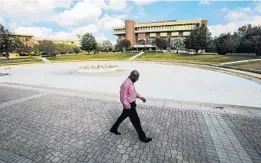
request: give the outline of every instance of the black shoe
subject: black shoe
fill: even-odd
[[[111,130],[109,131],[113,133],[116,135],[121,135],[121,133],[117,131]]]
[[[140,141],[143,142],[147,143],[153,140],[151,139],[153,138],[144,137],[146,138],[142,138],[142,140],[140,137]]]

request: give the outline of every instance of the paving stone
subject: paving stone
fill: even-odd
[[[39,92],[29,90],[25,90],[21,89],[5,87],[0,86],[1,97],[0,100],[0,104],[13,100],[20,99],[18,98],[26,97],[37,94]]]
[[[57,95],[51,94],[39,97],[32,95],[42,93],[30,91],[24,94],[26,96],[34,98],[19,102],[20,98],[24,97],[22,91],[1,87],[0,90],[4,90],[5,94],[0,94],[0,98],[7,95],[5,102],[15,99],[17,102],[0,109],[1,128],[0,133],[0,161],[18,162],[17,160],[22,160],[36,162],[149,162],[153,162],[157,163],[162,162],[191,162],[241,162],[261,162],[260,152],[261,142],[261,120],[256,118],[239,115],[207,111],[185,110],[177,108],[169,108],[146,106],[142,106],[138,105],[138,112],[144,129],[147,135],[153,137],[153,141],[147,144],[142,143],[138,140],[136,132],[128,118],[123,122],[119,128],[123,135],[117,136],[110,133],[109,129],[121,113],[121,104],[118,102],[114,102],[90,99],[75,96]]]

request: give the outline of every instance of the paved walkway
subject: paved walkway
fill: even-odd
[[[250,59],[248,60],[244,60],[229,62],[222,63],[218,64],[221,66],[225,65],[229,65],[239,63],[245,63],[254,62],[261,61],[261,59]]]
[[[142,125],[147,135],[153,137],[153,141],[147,144],[143,143],[139,141],[136,133],[129,120],[125,120],[120,127],[121,136],[117,136],[107,132],[121,112],[121,104],[113,99],[104,100],[91,98],[81,95],[81,93],[46,89],[41,88],[17,87],[0,84],[0,163],[37,162],[102,162],[106,163],[115,162],[151,162],[155,163],[164,162],[171,162],[194,163],[202,162],[261,163],[261,118],[250,114],[238,114],[242,112],[225,112],[221,109],[199,109],[191,104],[184,108],[182,104],[178,107],[173,108],[169,103],[169,107],[142,105],[138,105],[138,112],[142,121]]]

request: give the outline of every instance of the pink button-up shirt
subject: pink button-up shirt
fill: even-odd
[[[123,83],[121,86],[120,91],[120,100],[123,105],[124,108],[126,109],[130,109],[131,107],[130,103],[135,101],[137,97],[138,98],[139,98],[143,97],[137,92],[136,92],[134,84],[128,77]]]

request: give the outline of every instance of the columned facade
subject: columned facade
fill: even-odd
[[[148,45],[155,46],[155,39],[158,38],[166,39],[167,43],[170,44],[176,39],[174,38],[185,38],[189,36],[191,31],[192,30],[196,27],[205,26],[207,26],[207,20],[199,20],[177,21],[173,20],[169,21],[150,22],[146,23],[137,23],[133,20],[126,20],[125,22],[125,26],[115,27],[114,26],[113,31],[114,35],[118,36],[117,42],[123,39],[128,39],[130,42],[132,47],[143,44]]]

